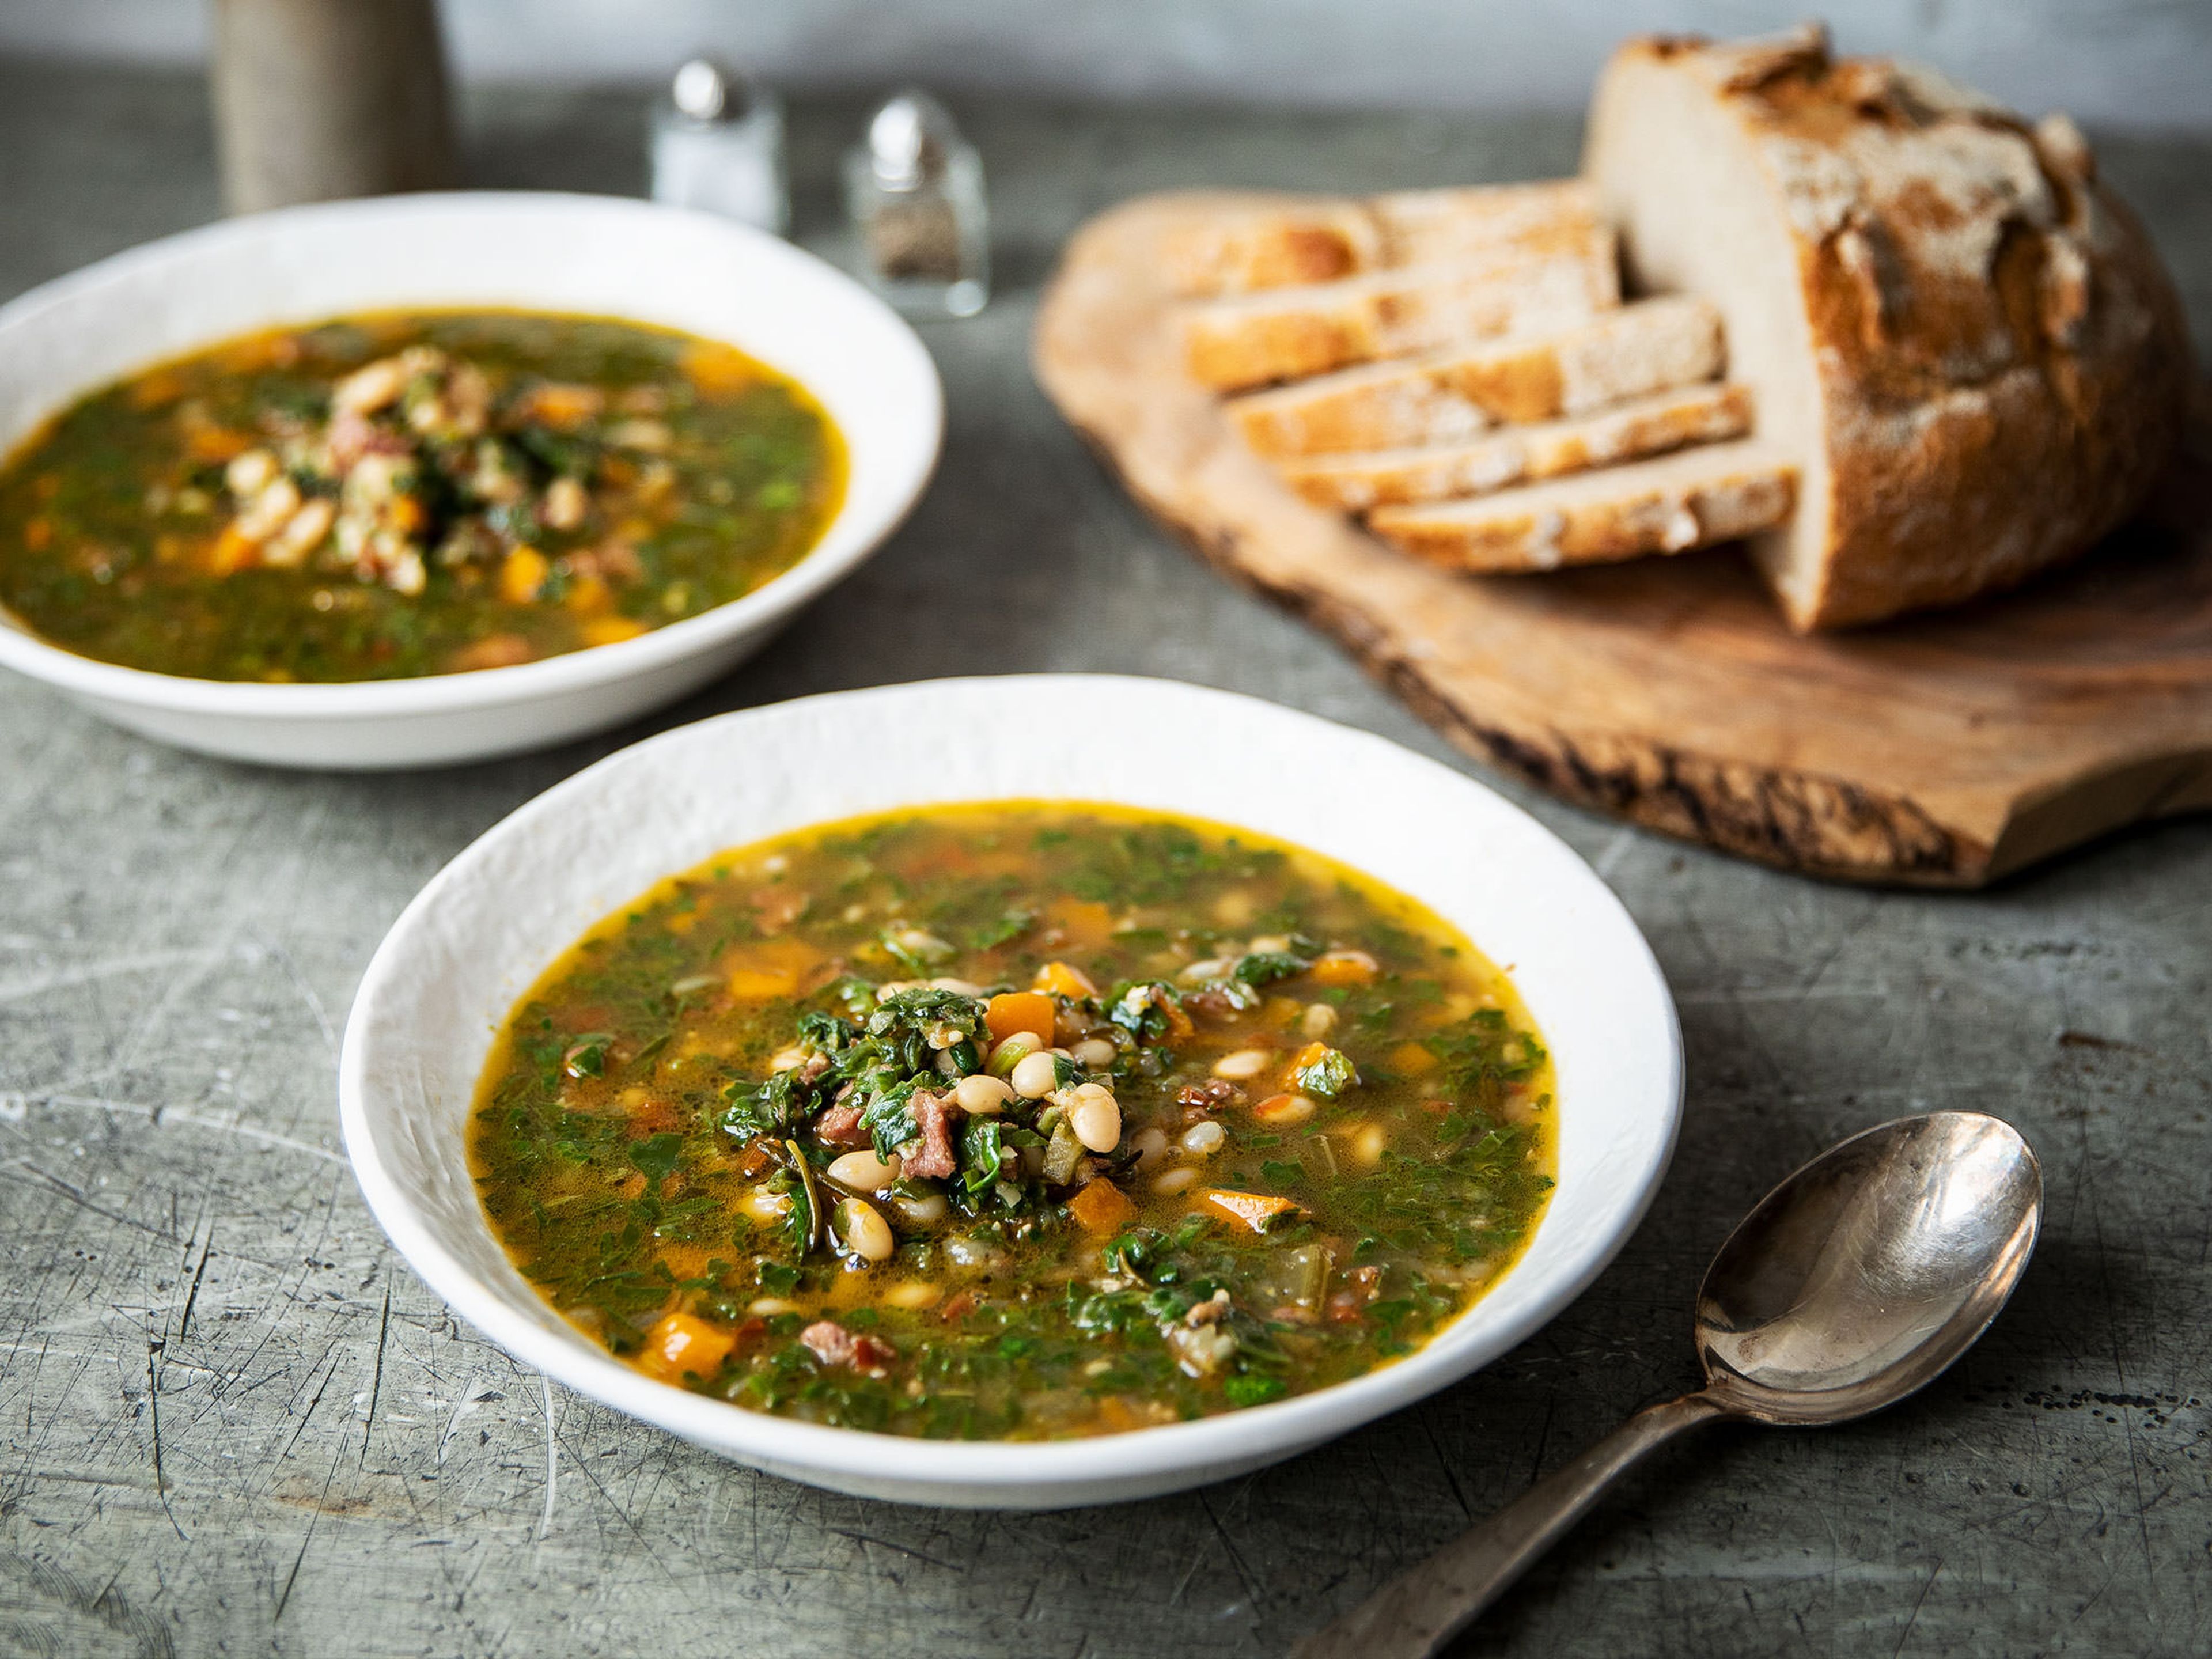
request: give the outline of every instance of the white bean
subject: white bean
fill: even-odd
[[[1272,1126],[1295,1124],[1310,1120],[1316,1110],[1316,1102],[1303,1094],[1285,1094],[1269,1097],[1255,1109],[1255,1115],[1261,1121]]]
[[[1209,980],[1225,976],[1234,965],[1228,958],[1206,958],[1188,963],[1178,971],[1177,978],[1184,983],[1199,984]]]
[[[276,477],[280,468],[277,458],[266,449],[254,448],[240,453],[228,463],[225,471],[225,482],[233,494],[242,499],[254,496]]]
[[[1216,1077],[1231,1080],[1246,1080],[1256,1076],[1275,1059],[1272,1051],[1261,1048],[1244,1048],[1224,1054],[1211,1068]]]
[[[1018,1030],[1001,1040],[993,1050],[990,1057],[989,1068],[993,1075],[1006,1076],[1020,1060],[1036,1052],[1043,1046],[1033,1032]]]
[[[1068,1122],[1075,1136],[1090,1151],[1101,1153],[1112,1151],[1120,1142],[1122,1116],[1113,1092],[1098,1084],[1084,1084],[1073,1091],[1074,1097],[1068,1109]]]
[[[1167,1171],[1152,1181],[1150,1189],[1156,1194],[1170,1195],[1185,1191],[1197,1181],[1200,1171],[1193,1166],[1185,1165]]]
[[[1048,1053],[1033,1052],[1024,1056],[1012,1068],[1010,1079],[1013,1090],[1024,1098],[1039,1099],[1052,1092],[1057,1085],[1057,1071],[1054,1056]]]
[[[1317,1002],[1307,1006],[1301,1019],[1301,1030],[1307,1037],[1317,1041],[1327,1037],[1335,1027],[1338,1018],[1337,1012],[1330,1004]]]
[[[1226,1132],[1219,1123],[1207,1120],[1193,1126],[1181,1137],[1181,1145],[1187,1152],[1200,1158],[1209,1157],[1220,1149],[1226,1140]]]
[[[919,1194],[890,1194],[886,1200],[901,1218],[915,1227],[929,1227],[942,1222],[949,1212],[948,1201],[942,1193],[931,1192]]]
[[[896,1153],[884,1159],[871,1151],[862,1150],[844,1153],[830,1163],[824,1173],[830,1181],[851,1191],[876,1193],[898,1182],[902,1173],[902,1161]]]
[[[1118,1057],[1119,1050],[1112,1042],[1100,1037],[1085,1038],[1073,1046],[1072,1054],[1076,1061],[1089,1070],[1104,1070],[1109,1068]]]
[[[952,1097],[963,1110],[972,1115],[993,1115],[1003,1111],[1014,1095],[1014,1090],[1003,1079],[981,1073],[963,1077],[951,1091]]]
[[[739,1212],[759,1226],[775,1226],[791,1209],[791,1199],[785,1194],[771,1190],[763,1185],[750,1188],[738,1201],[736,1206]]]
[[[1288,954],[1291,948],[1291,941],[1288,936],[1281,935],[1255,936],[1248,944],[1248,952],[1255,954]]]
[[[890,1287],[884,1292],[881,1299],[888,1305],[908,1310],[926,1310],[940,1299],[942,1293],[938,1286],[921,1280],[909,1280]]]
[[[838,1231],[849,1249],[871,1262],[887,1261],[896,1249],[896,1241],[889,1224],[872,1206],[860,1199],[848,1199],[838,1207]]]
[[[1167,1135],[1158,1127],[1147,1127],[1131,1138],[1130,1145],[1136,1153],[1136,1167],[1140,1170],[1149,1170],[1164,1156],[1168,1144]]]
[[[930,988],[971,997],[981,996],[986,988],[973,981],[952,977],[939,977],[929,981]]]
[[[800,1045],[792,1045],[781,1049],[770,1060],[771,1073],[779,1073],[796,1069],[805,1062],[808,1057],[807,1050]]]

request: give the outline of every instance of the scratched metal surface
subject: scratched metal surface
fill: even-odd
[[[1583,1656],[2186,1654],[2212,1650],[2208,1352],[2212,1347],[2212,1058],[2206,1019],[2212,824],[2176,824],[2093,851],[1990,896],[1929,898],[1814,887],[1530,801],[1620,889],[1680,992],[1692,1081],[1681,1151],[1654,1212],[1613,1269],[1557,1322],[1498,1366],[1419,1408],[1249,1480],[1133,1507],[1022,1517],[932,1513],[836,1498],[745,1473],[549,1387],[453,1322],[383,1243],[341,1161],[332,1094],[334,1038],[362,963],[390,920],[439,864],[517,803],[642,730],[502,765],[371,781],[262,773],[185,757],[119,734],[14,679],[0,684],[0,1652],[33,1654],[1245,1655],[1276,1652],[1643,1401],[1692,1379],[1685,1310],[1705,1256],[1743,1206],[1801,1158],[1852,1128],[1925,1105],[1990,1108],[2023,1125],[2047,1161],[2052,1209],[2041,1253],[2016,1304],[1966,1364],[1907,1409],[1818,1436],[1729,1431],[1662,1461],[1535,1571],[1468,1650]],[[973,669],[1115,669],[1200,679],[1278,698],[1442,754],[1442,746],[1322,644],[1203,574],[1120,500],[1029,385],[1023,360],[1033,296],[1056,244],[1085,213],[1133,191],[1178,182],[1348,185],[1536,174],[1571,162],[1571,127],[992,107],[971,111],[993,173],[1005,295],[982,320],[932,331],[951,391],[951,441],[934,494],[886,554],[755,665],[657,725],[801,692]],[[0,65],[0,293],[215,211],[202,105],[190,81]],[[476,108],[479,174],[490,181],[635,189],[636,121],[626,99],[495,97]],[[2212,318],[2212,151],[2139,143],[2106,151],[2180,267],[2200,339]],[[799,116],[802,212],[818,226],[850,106],[810,105]]]

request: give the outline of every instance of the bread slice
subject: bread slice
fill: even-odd
[[[1382,229],[1366,201],[1346,198],[1310,198],[1289,200],[1280,205],[1228,213],[1170,242],[1166,253],[1175,291],[1185,297],[1227,295],[1334,280],[1382,268],[1386,262]]]
[[[1490,495],[1428,504],[1379,507],[1368,517],[1376,535],[1407,553],[1446,567],[1477,573],[1538,571],[1571,565],[1625,560],[1655,553],[1674,553],[1764,531],[1788,518],[1793,501],[1797,468],[1759,439],[1697,447],[1653,459],[1540,482]]]
[[[1442,350],[1415,358],[1355,368],[1230,399],[1226,411],[1255,450],[1274,458],[1448,443],[1465,440],[1499,421],[1538,422],[1578,415],[1661,390],[1711,379],[1720,371],[1724,354],[1718,313],[1702,300],[1680,296],[1639,301],[1561,329]]]
[[[1443,264],[1413,266],[1345,279],[1188,305],[1184,319],[1189,369],[1202,384],[1225,392],[1315,374],[1370,360],[1403,356],[1446,344],[1565,325],[1618,305],[1619,288],[1611,233],[1600,227],[1570,254],[1532,256],[1514,251]]]
[[[1803,630],[1867,622],[2008,585],[2088,546],[2145,496],[2178,437],[2191,370],[2174,288],[2133,217],[2098,180],[2089,148],[2063,115],[2031,125],[1929,70],[1880,60],[1835,58],[1817,27],[1771,40],[1721,46],[1688,39],[1644,39],[1624,45],[1605,70],[1593,105],[1584,166],[1620,231],[1632,286],[1703,295],[1723,313],[1732,375],[1754,389],[1763,441],[1802,462],[1796,518],[1753,542],[1753,556],[1792,624]]]
[[[1285,481],[1305,499],[1322,507],[1357,513],[1383,505],[1423,502],[1485,493],[1528,480],[1597,468],[1694,444],[1741,436],[1751,426],[1751,399],[1743,387],[1708,383],[1659,393],[1586,416],[1530,425],[1504,426],[1466,443],[1285,459],[1276,464]]]
[[[1170,274],[1179,294],[1188,296],[1231,295],[1336,279],[1391,266],[1451,261],[1512,247],[1533,253],[1571,252],[1601,225],[1595,195],[1579,179],[1504,185],[1400,191],[1364,199],[1336,198],[1289,198],[1277,205],[1232,212],[1172,242],[1169,250]]]

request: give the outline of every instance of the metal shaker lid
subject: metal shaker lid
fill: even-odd
[[[867,146],[875,178],[885,190],[911,191],[942,172],[948,151],[958,138],[957,129],[948,112],[929,94],[909,88],[889,99],[872,118],[867,131]]]

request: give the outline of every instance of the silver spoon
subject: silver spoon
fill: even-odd
[[[1791,1175],[1765,1198],[1721,1247],[1699,1289],[1693,1325],[1706,1384],[1701,1390],[1645,1408],[1496,1515],[1381,1588],[1353,1612],[1297,1644],[1291,1659],[1425,1659],[1466,1627],[1643,1456],[1683,1431],[1728,1417],[1797,1427],[1844,1423],[1896,1402],[1929,1382],[1968,1349],[2007,1302],[2034,1247],[2043,1199],[2039,1165],[2024,1139],[2002,1121],[1980,1114],[1946,1112],[1891,1121],[1846,1139]]]

